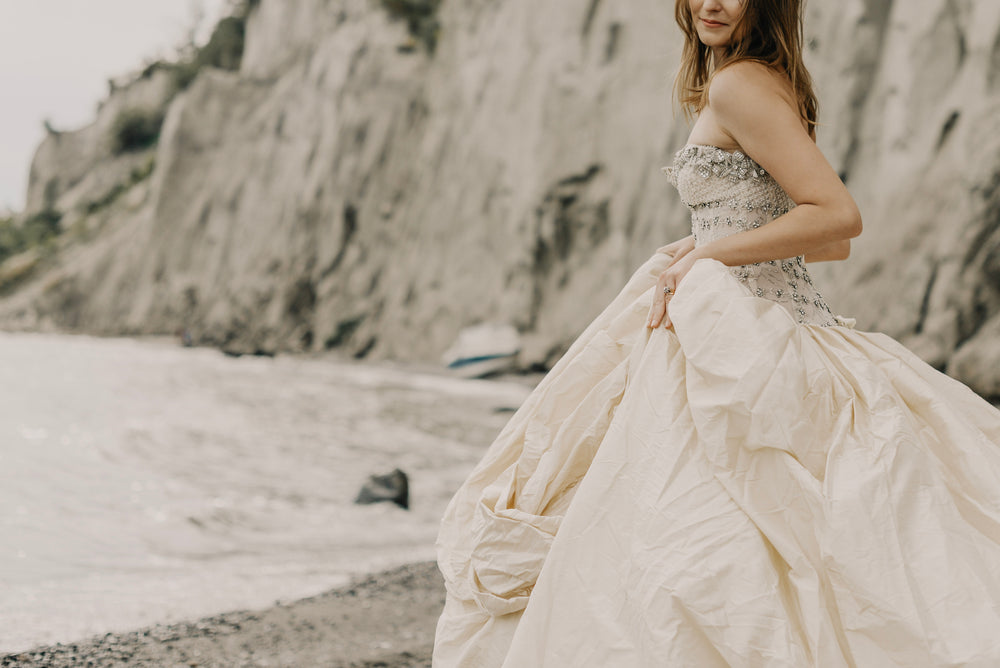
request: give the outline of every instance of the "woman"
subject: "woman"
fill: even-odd
[[[435,643],[435,666],[519,667],[903,666],[1000,665],[1000,413],[965,387],[929,367],[888,336],[853,331],[850,323],[835,316],[813,286],[804,261],[846,259],[851,239],[862,231],[857,207],[813,141],[817,109],[801,54],[801,0],[677,0],[677,19],[687,39],[678,88],[682,102],[698,114],[689,142],[666,171],[691,211],[693,236],[660,249],[636,274],[533,392],[450,503],[439,536],[439,563],[449,588]]]

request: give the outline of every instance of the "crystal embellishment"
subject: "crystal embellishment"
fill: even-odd
[[[692,230],[696,246],[762,226],[787,213],[796,205],[767,171],[742,151],[727,151],[713,146],[689,145],[677,152],[672,166],[662,168],[671,183],[677,187],[682,199],[691,211]],[[751,295],[780,303],[798,323],[828,326],[841,324],[814,286],[805,265],[804,256],[733,267],[732,274],[749,289]]]

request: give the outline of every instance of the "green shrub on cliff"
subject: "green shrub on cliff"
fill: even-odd
[[[155,167],[155,158],[152,157],[143,165],[133,168],[130,173],[128,180],[117,184],[107,191],[102,197],[88,202],[83,206],[83,210],[89,215],[96,213],[106,208],[115,202],[119,197],[130,189],[135,185],[147,179],[152,173]]]
[[[61,214],[53,210],[48,210],[36,214],[27,219],[23,224],[18,225],[13,218],[0,219],[0,263],[9,257],[44,244],[55,237],[60,233]]]
[[[381,0],[382,5],[390,15],[406,21],[409,32],[414,39],[423,43],[428,52],[433,53],[436,47],[439,28],[439,24],[436,18],[436,13],[441,0]]]
[[[13,218],[0,218],[0,262],[2,262],[5,258],[18,252],[21,244],[20,230],[15,225]]]
[[[216,26],[207,44],[198,51],[197,60],[201,67],[209,66],[231,71],[238,70],[240,66],[244,49],[245,31],[245,20],[234,16],[230,16],[221,20]]]
[[[146,79],[160,69],[172,74],[175,90],[180,91],[185,90],[206,66],[234,72],[240,68],[244,49],[246,21],[257,4],[255,0],[245,0],[234,5],[232,15],[222,18],[215,26],[208,42],[203,46],[199,47],[192,43],[183,49],[177,61],[173,62],[159,60],[148,65],[139,76]]]
[[[24,224],[22,228],[24,242],[27,248],[43,244],[50,239],[55,237],[61,232],[60,223],[62,217],[60,213],[54,210],[46,210],[31,216]]]
[[[158,140],[164,117],[164,111],[158,110],[133,108],[124,110],[116,117],[111,130],[112,150],[116,155],[131,151],[137,151],[151,146]]]
[[[174,77],[174,83],[177,90],[185,90],[204,67],[213,67],[224,70],[235,71],[239,69],[243,55],[245,35],[245,18],[238,16],[231,16],[222,19],[216,26],[207,44],[200,48],[192,48],[189,56],[176,63],[159,65],[169,69]]]
[[[208,42],[203,47],[190,49],[190,55],[176,63],[167,66],[173,71],[176,90],[185,90],[204,67],[213,67],[234,72],[240,68],[244,49],[246,17],[241,13],[224,18],[216,25]]]

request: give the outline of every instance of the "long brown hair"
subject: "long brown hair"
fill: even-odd
[[[744,0],[744,10],[727,53],[718,63],[713,62],[712,50],[700,40],[688,0],[675,0],[675,18],[685,37],[681,66],[675,84],[675,93],[686,115],[690,117],[704,109],[708,102],[707,91],[713,74],[727,66],[740,61],[752,61],[759,62],[788,76],[797,99],[800,115],[813,128],[818,123],[818,106],[811,77],[803,61],[804,33],[802,12],[803,0]]]

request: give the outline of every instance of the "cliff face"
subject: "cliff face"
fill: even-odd
[[[29,214],[51,209],[69,213],[74,221],[84,214],[91,203],[99,201],[118,185],[127,182],[133,169],[142,168],[152,157],[153,150],[137,150],[116,154],[113,145],[114,125],[120,114],[130,110],[159,114],[172,95],[172,81],[165,71],[153,71],[149,76],[136,81],[134,85],[115,91],[100,106],[95,122],[84,129],[72,132],[51,131],[37,150],[32,166],[26,200],[26,209]]]
[[[170,104],[151,177],[87,219],[87,234],[0,303],[0,322],[10,327],[56,327],[103,333],[165,333],[188,327],[196,341],[245,352],[333,348],[372,357],[431,358],[442,352],[461,327],[482,320],[512,322],[527,335],[524,363],[549,363],[610,299],[637,264],[658,246],[687,233],[687,213],[658,170],[683,143],[689,128],[671,112],[670,92],[680,46],[669,3],[642,0],[619,4],[598,0],[473,0],[441,4],[436,48],[431,54],[408,36],[405,24],[368,0],[262,0],[250,18],[240,72],[206,72]],[[822,146],[857,196],[867,223],[850,262],[821,270],[818,281],[840,313],[858,316],[860,326],[885,330],[989,395],[1000,390],[1000,299],[1000,7],[990,0],[851,0],[809,9],[810,58],[823,104]],[[67,170],[51,137],[36,158],[31,186],[37,190]]]
[[[850,262],[840,263],[821,278],[828,294],[842,311],[856,314],[861,325],[886,332],[900,339],[934,365],[947,370],[987,396],[1000,397],[1000,139],[1000,3],[939,0],[892,2],[868,0],[848,3],[840,16],[823,17],[833,8],[816,8],[812,22],[821,57],[815,59],[829,126],[824,129],[826,153],[845,174],[867,221]]]

